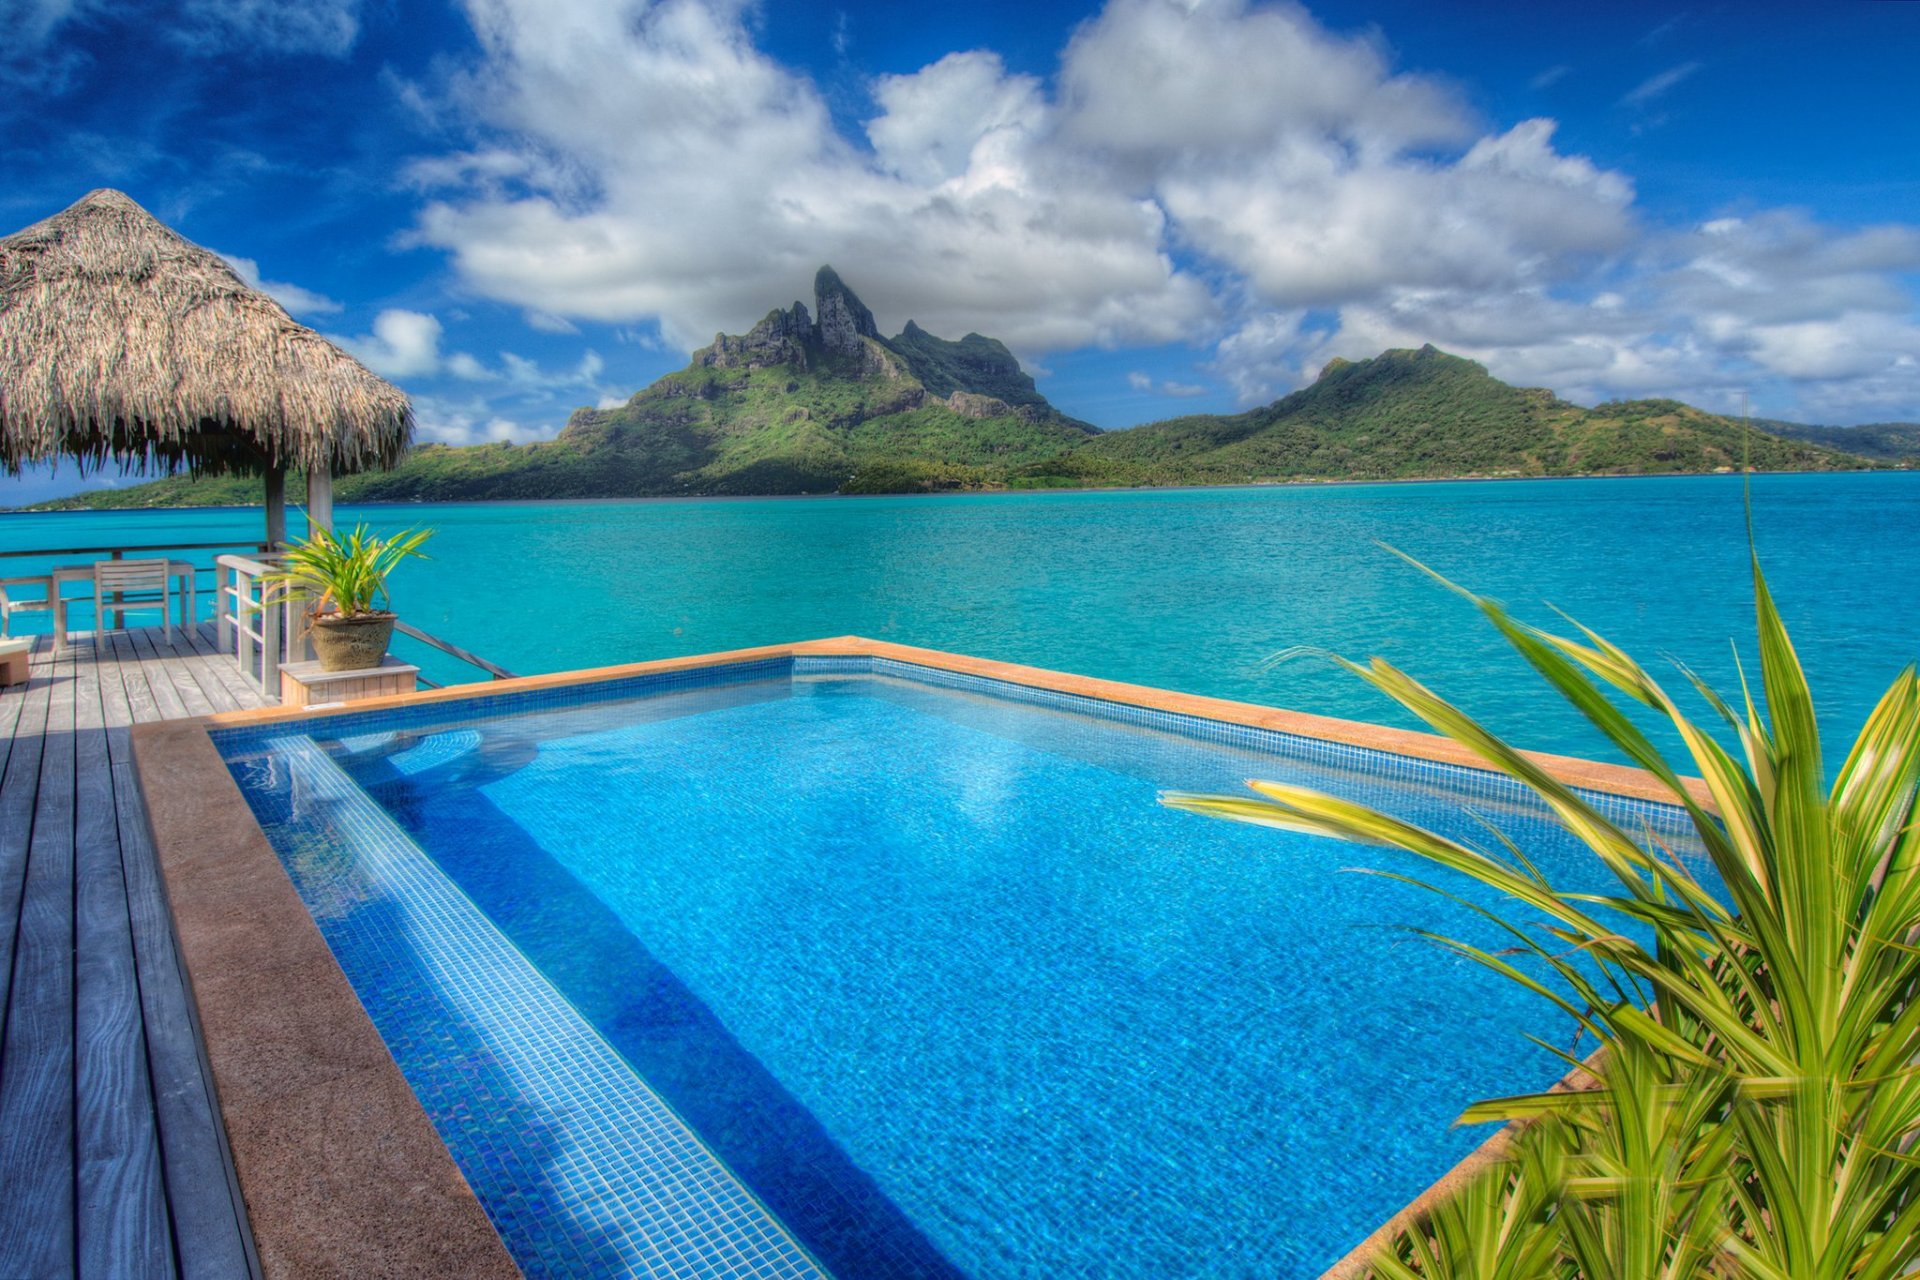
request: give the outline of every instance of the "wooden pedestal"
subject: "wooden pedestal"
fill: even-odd
[[[28,683],[29,678],[29,660],[31,649],[31,641],[22,639],[0,641],[0,686]]]
[[[316,660],[280,666],[282,704],[289,707],[331,705],[415,692],[418,667],[400,662],[389,654],[378,668],[333,672],[323,671]]]

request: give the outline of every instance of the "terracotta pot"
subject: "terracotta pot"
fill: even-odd
[[[334,615],[313,618],[312,643],[322,670],[331,672],[369,669],[379,666],[388,649],[397,617],[392,612],[383,612],[345,618]]]

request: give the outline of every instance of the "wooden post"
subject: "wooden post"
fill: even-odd
[[[233,601],[230,594],[234,584],[234,570],[216,558],[215,569],[215,596],[213,609],[217,636],[217,647],[224,654],[233,640],[231,613]]]
[[[236,568],[233,572],[237,595],[234,602],[240,612],[237,622],[236,653],[238,664],[249,680],[256,679],[253,627],[255,622],[251,606],[253,602],[253,576]]]
[[[307,481],[307,512],[309,533],[316,528],[324,528],[331,532],[333,528],[333,507],[331,477],[330,471],[324,468],[309,469]]]
[[[266,542],[276,548],[286,540],[286,468],[281,465],[270,465],[265,476],[265,528]]]
[[[277,603],[267,603],[266,592],[262,591],[261,636],[260,689],[270,699],[277,699],[280,691],[279,667],[282,661],[282,632],[281,623],[284,606]]]

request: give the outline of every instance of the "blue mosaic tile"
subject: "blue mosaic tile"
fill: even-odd
[[[284,732],[263,744],[281,773],[275,845],[373,1021],[515,1258],[531,1276],[739,1277],[743,1280],[824,1280],[824,1273],[731,1173],[367,795],[309,738]]]
[[[675,691],[783,677],[873,675],[980,694],[1138,726],[1302,762],[1341,767],[1388,782],[1444,788],[1481,803],[1521,809],[1539,808],[1539,801],[1521,784],[1491,770],[1419,759],[1387,751],[1046,689],[865,654],[772,658],[543,689],[435,702],[402,709],[337,715],[323,721],[328,739],[494,720],[531,712],[590,705]],[[1679,806],[1576,787],[1574,793],[1628,832],[1684,843],[1691,839],[1691,821]],[[249,750],[306,722],[296,721],[212,731],[215,744],[229,756]]]

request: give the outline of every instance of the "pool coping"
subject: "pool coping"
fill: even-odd
[[[1487,763],[1468,749],[1437,735],[1117,682],[857,637],[849,636],[454,686],[318,709],[267,708],[134,726],[134,755],[190,991],[197,1005],[220,1110],[265,1275],[364,1274],[457,1274],[482,1278],[520,1274],[341,970],[238,789],[210,733],[541,691],[675,672],[792,658],[873,658],[1489,772]],[[1671,804],[1674,796],[1652,776],[1630,767],[1527,751],[1527,757],[1564,784],[1632,799]],[[1391,1230],[1499,1155],[1505,1131],[1496,1134],[1326,1274],[1349,1277]],[[1705,785],[1686,779],[1690,794],[1705,802]],[[353,1140],[338,1140],[340,1127],[351,1126]]]
[[[785,658],[810,657],[872,657],[1154,710],[1264,729],[1426,761],[1491,772],[1488,761],[1453,740],[1435,734],[1090,677],[855,636],[830,638],[460,685],[318,709],[266,708],[221,713],[205,719],[210,726],[224,729],[483,698],[517,692],[532,692],[662,673]],[[1520,754],[1567,785],[1639,800],[1673,804],[1672,792],[1651,775],[1634,767],[1524,750]],[[1684,778],[1692,797],[1705,805],[1712,802],[1703,782]]]

